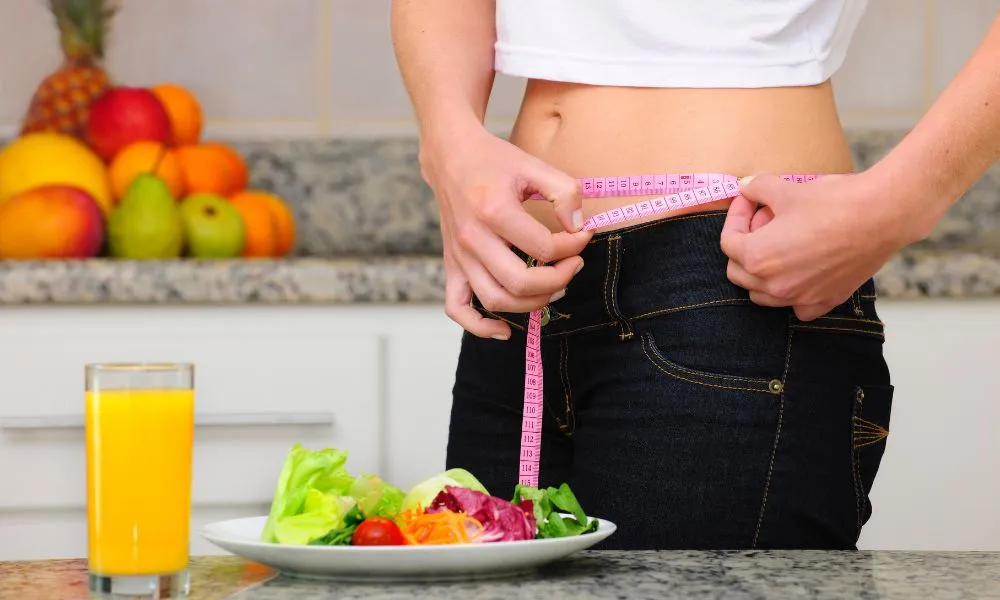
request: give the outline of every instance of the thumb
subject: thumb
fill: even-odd
[[[755,204],[768,206],[774,209],[780,209],[785,200],[789,198],[791,189],[795,184],[788,182],[777,176],[767,174],[745,177],[739,180],[740,194]]]
[[[534,188],[540,198],[552,202],[556,216],[566,231],[573,233],[579,232],[583,227],[582,206],[582,190],[579,182],[568,175],[540,161],[536,161],[526,175],[530,187]]]

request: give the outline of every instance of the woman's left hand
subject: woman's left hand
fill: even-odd
[[[791,306],[799,319],[808,321],[823,315],[850,298],[851,294],[878,271],[895,252],[920,237],[916,232],[927,226],[928,216],[917,214],[916,203],[907,206],[886,196],[885,190],[863,175],[827,175],[807,183],[791,183],[771,174],[741,181],[741,193],[730,206],[721,237],[721,248],[729,258],[728,277],[734,283],[750,291],[751,301],[761,305],[778,307]]]

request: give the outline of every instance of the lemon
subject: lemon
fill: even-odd
[[[46,132],[28,134],[16,139],[0,150],[0,203],[25,191],[45,185],[62,184],[80,188],[92,196],[106,214],[110,212],[113,202],[107,169],[99,157],[83,143],[72,137],[62,134]]]

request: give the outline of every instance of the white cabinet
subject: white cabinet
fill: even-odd
[[[85,452],[83,430],[83,365],[92,362],[133,361],[189,361],[196,364],[196,410],[201,424],[196,428],[191,517],[196,528],[208,520],[265,513],[285,454],[296,441],[310,448],[337,447],[349,451],[348,467],[352,473],[375,472],[398,476],[401,482],[433,474],[442,462],[449,399],[448,366],[454,363],[461,332],[437,307],[261,307],[231,306],[99,307],[8,307],[0,311],[0,420],[8,426],[0,429],[0,559],[82,556],[85,552]],[[219,551],[194,535],[192,551],[200,554]],[[390,439],[392,455],[406,457],[398,465],[387,452]],[[405,406],[398,416],[389,404]]]
[[[0,311],[0,419],[33,418],[35,429],[0,429],[0,560],[84,556],[86,531],[83,429],[76,427],[53,427],[48,418],[82,416],[83,366],[87,362],[159,360],[196,362],[197,413],[212,420],[196,430],[192,524],[192,553],[219,553],[195,533],[204,522],[265,513],[286,451],[296,441],[313,448],[333,446],[347,450],[352,473],[377,472],[404,488],[443,469],[449,421],[451,389],[462,332],[437,305],[400,304],[341,306],[77,306],[3,307]],[[1000,301],[881,302],[888,335],[886,350],[897,388],[889,445],[873,494],[875,514],[861,538],[864,548],[1000,549],[1000,435]],[[255,425],[233,425],[250,415],[263,420]]]

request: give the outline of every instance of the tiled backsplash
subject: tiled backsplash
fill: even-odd
[[[229,138],[279,137],[284,138],[406,135],[415,131],[411,110],[398,76],[389,33],[389,0],[127,0],[113,31],[108,68],[119,83],[139,85],[171,80],[191,87],[205,103],[209,136]],[[1000,8],[999,0],[871,0],[847,63],[835,78],[843,120],[848,127],[900,128],[911,125],[971,54]],[[42,0],[1,0],[0,15],[0,138],[14,131],[39,80],[60,64],[56,30]],[[516,112],[522,81],[499,77],[488,116],[493,128],[508,129]]]

